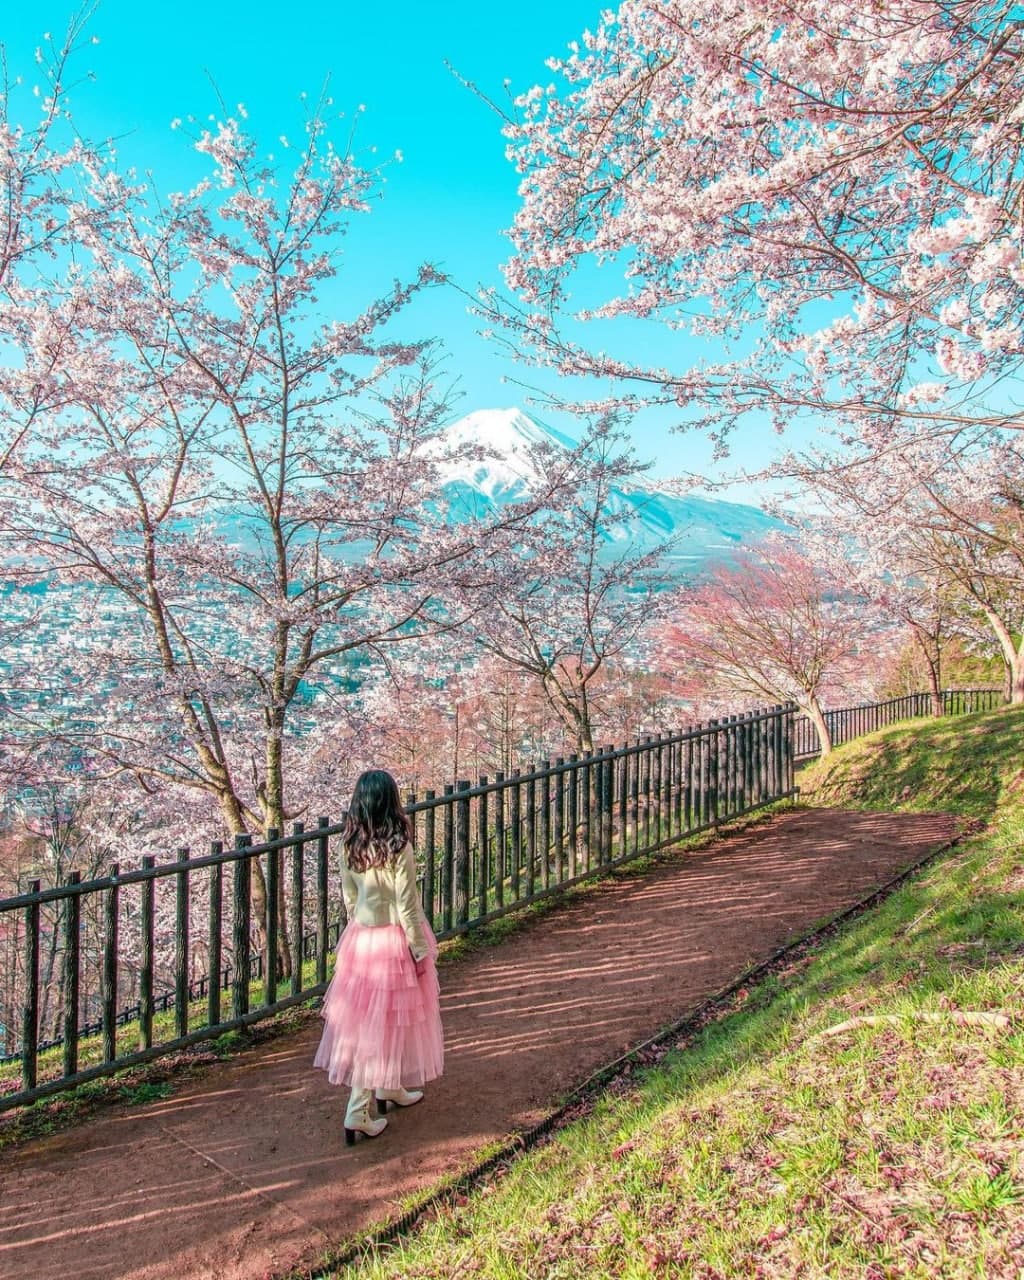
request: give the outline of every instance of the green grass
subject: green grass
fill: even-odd
[[[844,748],[804,773],[800,783],[812,803],[958,812],[975,826],[961,845],[903,885],[877,909],[846,925],[747,992],[741,1006],[673,1048],[644,1075],[617,1082],[595,1100],[592,1111],[486,1181],[462,1203],[435,1212],[412,1237],[363,1261],[358,1273],[379,1280],[389,1276],[578,1277],[891,1277],[1017,1277],[1024,1272],[1024,1026],[1019,1013],[1024,986],[1024,778],[1019,757],[1024,711],[1006,709],[982,716],[893,728]],[[1005,1013],[1011,1021],[1006,1029],[957,1023],[955,1012]],[[823,1036],[840,1023],[872,1016],[887,1020]]]

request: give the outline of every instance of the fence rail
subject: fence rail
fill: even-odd
[[[322,993],[343,919],[338,870],[330,846],[342,827],[325,817],[310,831],[297,823],[288,836],[272,831],[260,845],[240,834],[230,850],[215,842],[203,857],[182,850],[173,862],[158,864],[148,855],[139,868],[83,882],[74,872],[65,883],[0,900],[0,936],[19,959],[19,1043],[4,1061],[20,1063],[20,1073],[0,1082],[0,1112],[240,1028]],[[789,704],[728,717],[616,748],[539,763],[533,770],[464,781],[409,799],[423,907],[439,938],[449,937],[684,838],[793,795],[795,762],[818,753],[813,726]],[[837,742],[930,709],[919,694],[881,704],[827,713]],[[985,709],[1000,701],[992,689],[945,693],[946,714]],[[43,1018],[58,1034],[41,1037]],[[99,1007],[100,1017],[84,1017],[82,1011]]]

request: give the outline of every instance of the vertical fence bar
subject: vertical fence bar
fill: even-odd
[[[708,785],[707,789],[708,821],[717,826],[719,820],[720,792],[720,722],[715,718],[709,721],[708,748],[709,753],[708,768]]]
[[[720,767],[721,785],[719,799],[719,813],[721,818],[726,819],[734,812],[737,787],[737,717],[733,715],[722,718],[721,757]]]
[[[119,896],[117,879],[119,872],[119,863],[113,863],[110,870],[110,877],[114,882],[104,895],[103,912],[104,927],[103,962],[101,982],[103,1062],[110,1063],[116,1056],[118,961]]]
[[[632,854],[636,855],[639,851],[640,843],[640,794],[641,762],[639,738],[635,750],[631,746],[626,746],[626,758],[632,760],[632,766],[629,770],[629,820],[632,832],[631,849]],[[627,847],[623,852],[629,852],[631,848]]]
[[[423,902],[425,915],[432,928],[436,928],[435,917],[436,900],[435,885],[436,866],[435,853],[436,821],[436,808],[432,805],[424,811],[422,848],[424,872],[424,889]],[[436,797],[434,790],[426,790],[425,800],[432,803]]]
[[[176,873],[175,948],[175,1032],[180,1038],[188,1033],[189,1008],[189,993],[188,989],[189,975],[189,874],[187,870],[181,870]],[[179,860],[188,859],[188,849],[181,849],[179,853]]]
[[[606,748],[602,747],[594,755],[594,799],[596,826],[598,861],[599,865],[605,865],[609,855],[606,829],[607,789],[607,773]]]
[[[503,909],[505,902],[505,882],[507,874],[507,861],[505,811],[506,778],[503,771],[497,771],[495,775],[496,790],[494,794],[494,869],[495,907],[499,910]]]
[[[458,794],[469,790],[472,784],[467,780],[459,780],[456,789],[457,797],[455,803],[455,922],[459,925],[466,924],[469,914],[470,888],[470,804],[469,799]]]
[[[754,796],[754,744],[755,730],[757,711],[745,717],[743,725],[743,774],[742,807],[744,811],[752,805]]]
[[[444,809],[444,844],[442,878],[443,900],[443,927],[446,932],[454,926],[454,915],[455,885],[456,881],[455,868],[454,803],[452,798],[455,790],[453,784],[445,784],[444,789],[445,804]]]
[[[541,860],[541,881],[543,889],[549,889],[551,882],[550,872],[551,864],[551,807],[552,803],[551,782],[551,764],[549,760],[542,760],[537,767],[542,773],[540,780],[538,806],[538,849]]]
[[[564,757],[558,757],[555,763],[558,771],[553,778],[554,785],[552,823],[552,841],[555,866],[556,884],[563,884],[566,879],[565,834],[565,795],[566,775],[564,771]]]
[[[691,775],[695,782],[691,789],[694,794],[694,827],[699,830],[704,825],[707,815],[708,775],[707,731],[702,723],[698,725],[698,735],[694,740],[694,771]]]
[[[580,820],[583,836],[581,846],[583,852],[584,873],[589,875],[595,864],[594,857],[596,844],[595,833],[595,822],[596,812],[594,794],[593,751],[584,751],[581,757],[580,778],[578,794],[578,800],[580,811]]]
[[[566,788],[564,816],[565,834],[567,846],[568,876],[573,879],[580,873],[579,858],[579,781],[578,753],[571,753],[568,758],[569,769],[565,776]]]
[[[604,863],[610,862],[613,855],[614,777],[614,746],[607,745],[602,749],[600,810],[601,820],[601,856]]]
[[[617,768],[617,790],[619,845],[619,855],[624,858],[628,852],[629,828],[629,757],[628,750],[624,750],[620,756]]]
[[[318,986],[326,982],[329,944],[328,940],[329,884],[329,842],[326,830],[330,824],[327,816],[320,816],[318,820],[318,833],[316,849],[316,883],[317,887],[316,904],[316,981]]]
[[[80,971],[80,930],[81,900],[79,894],[71,894],[65,899],[63,972],[62,977],[63,999],[63,1071],[65,1076],[73,1075],[77,1071],[78,1055],[78,1014]],[[81,883],[81,872],[71,871],[65,883],[70,887]]]
[[[653,820],[655,834],[654,841],[656,846],[663,840],[664,834],[662,830],[663,770],[663,754],[662,735],[657,735],[654,739],[652,762]]]
[[[221,1020],[222,958],[222,927],[223,863],[217,862],[210,865],[208,941],[209,982],[207,996],[208,1004],[207,1021],[210,1026],[217,1026]],[[223,854],[223,845],[219,840],[211,843],[211,855],[218,857]]]
[[[518,768],[513,771],[513,781],[510,795],[511,809],[510,813],[511,835],[511,890],[513,902],[518,901],[521,896],[520,879],[523,851],[523,837],[521,807],[521,791],[520,780],[521,772]]]
[[[295,842],[290,849],[291,882],[290,903],[290,949],[292,957],[290,991],[293,996],[303,991],[304,980],[304,824],[296,821],[291,829]]]
[[[649,734],[643,737],[643,744],[639,751],[638,760],[640,768],[640,802],[643,814],[643,829],[642,846],[645,850],[650,847],[651,801],[651,738]]]
[[[532,898],[535,891],[535,878],[537,847],[537,813],[536,786],[534,777],[530,777],[526,784],[526,897]]]
[[[679,744],[670,733],[662,736],[666,744],[664,748],[665,755],[664,772],[666,789],[664,803],[666,818],[667,835],[670,839],[678,835],[678,825],[676,821],[676,799],[678,794],[677,779],[678,750]]]
[[[32,901],[25,908],[24,970],[25,992],[23,1008],[21,1048],[22,1053],[21,1072],[23,1089],[28,1090],[36,1088],[37,1074],[37,1052],[39,1025],[39,977],[40,905],[38,901]],[[40,892],[40,880],[36,879],[28,882],[28,893],[33,896]]]
[[[139,999],[139,1033],[138,1046],[141,1051],[152,1047],[152,1039],[154,1008],[153,988],[154,944],[154,905],[155,883],[154,877],[148,876],[140,882],[140,925],[141,933],[140,946]],[[142,860],[142,870],[152,870],[155,865],[155,856],[146,854]]]
[[[251,859],[243,853],[251,844],[251,836],[239,833],[235,838],[235,848],[239,855],[234,862],[233,889],[233,969],[232,1012],[235,1019],[244,1016],[249,1010],[251,946],[250,939],[251,887]]]
[[[486,915],[488,910],[488,891],[491,874],[489,815],[489,794],[483,790],[478,798],[477,809],[477,822],[479,853],[479,915]],[[480,787],[486,787],[488,780],[487,775],[481,775],[479,782]]]
[[[266,914],[264,924],[264,1004],[268,1006],[276,1002],[277,995],[279,911],[280,885],[280,849],[270,848],[266,854],[266,877],[267,891]],[[266,842],[271,844],[279,839],[280,831],[276,828],[268,828]]]

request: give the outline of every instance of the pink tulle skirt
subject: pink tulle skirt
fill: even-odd
[[[396,1089],[405,1086],[419,1086],[441,1075],[443,1068],[443,1039],[439,1005],[439,987],[435,964],[437,945],[427,927],[431,950],[418,975],[401,925],[364,926],[350,920],[343,931],[338,947],[335,971],[323,1000],[324,1029],[313,1065],[327,1071],[330,1083],[362,1088]]]

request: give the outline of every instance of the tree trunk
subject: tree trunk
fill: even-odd
[[[1017,654],[1012,662],[1008,664],[1008,701],[1013,705],[1019,705],[1024,704],[1024,655]]]
[[[911,632],[925,662],[928,678],[932,714],[937,717],[944,715],[945,708],[941,690],[941,649],[937,635],[928,633],[922,626],[910,622]]]
[[[814,726],[818,737],[821,757],[825,757],[831,753],[833,747],[831,734],[821,706],[816,696],[812,694],[805,699],[803,708]]]
[[[266,774],[263,799],[265,830],[275,829],[284,836],[286,819],[283,792],[283,754],[282,747],[283,719],[273,721],[268,727],[266,750]],[[281,874],[278,880],[278,900],[276,904],[278,919],[277,961],[280,978],[289,979],[292,973],[292,958],[288,935],[288,915],[285,888],[285,876]]]

